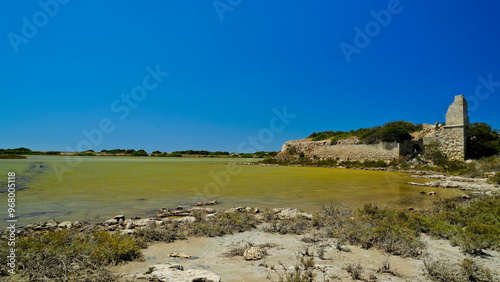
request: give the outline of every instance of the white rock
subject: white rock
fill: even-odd
[[[105,224],[108,225],[114,225],[118,224],[118,220],[114,219],[109,219],[105,221]]]
[[[221,282],[221,277],[213,273],[205,270],[191,269],[185,270],[181,265],[177,264],[170,264],[165,264],[154,265],[150,266],[148,271],[141,276],[151,281],[174,282],[191,282],[195,281],[216,282]]]
[[[183,223],[192,223],[196,221],[196,218],[192,216],[188,216],[179,218],[174,218],[171,220],[177,221]]]
[[[126,229],[124,230],[120,230],[120,234],[125,235],[131,235],[135,233],[136,233],[136,231],[132,229]]]
[[[190,255],[186,253],[169,253],[169,255],[168,253],[169,257],[187,258],[191,258],[191,255]]]
[[[140,227],[150,226],[154,221],[151,219],[137,219],[139,220],[135,220],[134,223],[135,226]]]
[[[68,221],[65,221],[58,224],[59,229],[60,228],[65,228],[69,229],[73,226],[72,222]]]
[[[244,252],[244,256],[245,260],[257,260],[261,259],[264,255],[264,251],[261,250],[261,249],[254,247],[249,247],[251,248],[247,248]]]
[[[312,219],[313,216],[310,214],[302,212],[297,209],[285,208],[281,209],[279,209],[278,216],[283,219],[284,218],[293,218],[298,216],[302,216]]]

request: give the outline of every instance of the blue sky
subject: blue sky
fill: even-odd
[[[226,151],[279,150],[284,141],[306,137],[314,131],[355,129],[380,125],[393,120],[407,120],[416,123],[444,122],[444,113],[456,94],[463,94],[469,101],[471,122],[486,122],[500,130],[500,16],[500,1],[315,1],[257,1],[233,0],[201,1],[94,1],[42,0],[22,3],[6,2],[0,14],[0,96],[0,148],[27,147],[36,150],[64,150],[90,147],[94,150],[124,148],[167,151],[190,149],[222,150]],[[129,96],[129,102],[122,102],[122,95]],[[150,74],[157,71],[157,80]],[[288,117],[283,118],[285,106]]]

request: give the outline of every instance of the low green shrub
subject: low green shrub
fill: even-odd
[[[132,237],[103,231],[92,231],[82,232],[71,230],[63,230],[17,237],[16,243],[18,274],[31,281],[59,279],[65,281],[74,281],[78,280],[91,281],[112,281],[116,280],[107,267],[123,261],[130,261],[140,257],[140,248],[137,243]],[[10,249],[5,241],[1,241],[0,276],[7,275],[6,266],[7,262],[5,251]]]
[[[201,216],[195,216],[196,220],[194,223],[187,225],[186,229],[187,235],[215,237],[247,231],[255,228],[258,222],[258,221],[252,213],[248,212],[225,212],[216,214],[208,218]]]
[[[270,233],[291,234],[295,234],[299,235],[302,234],[312,227],[312,223],[310,219],[306,217],[300,215],[292,218],[279,219],[275,218],[271,219],[270,224],[263,230]]]
[[[178,223],[168,224],[166,229],[154,228],[145,228],[139,229],[136,233],[136,237],[142,242],[148,243],[157,241],[158,242],[172,242],[176,240],[182,240],[187,238],[185,236],[182,232],[178,226]]]
[[[500,185],[500,173],[498,172],[488,178],[488,180],[487,180],[489,183],[498,184]]]
[[[435,213],[429,216],[430,220],[427,226],[431,235],[439,237],[451,239],[451,243],[460,247],[463,252],[477,255],[482,253],[484,249],[491,249],[500,250],[500,196],[494,196],[492,197],[480,197],[469,200],[462,200],[461,198],[449,199],[438,203],[436,207]]]
[[[414,220],[411,220],[412,215],[405,212],[400,212],[392,209],[380,208],[371,204],[366,204],[362,208],[355,210],[342,207],[338,208],[331,205],[323,208],[317,215],[318,219],[313,218],[314,225],[319,226],[323,226],[327,228],[327,236],[338,238],[342,242],[347,242],[351,244],[360,245],[366,249],[374,247],[395,255],[399,255],[404,257],[411,256],[418,256],[424,248],[424,244],[419,239],[420,230]]]
[[[500,157],[498,154],[497,156],[485,157],[482,158],[477,161],[476,165],[477,169],[481,171],[482,172],[500,172]]]
[[[485,268],[481,266],[475,261],[471,259],[465,259],[460,263],[452,263],[447,261],[428,259],[424,260],[424,270],[433,280],[450,282],[457,281],[455,282],[470,281],[492,281],[492,276],[489,269]]]

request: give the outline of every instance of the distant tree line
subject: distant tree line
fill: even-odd
[[[276,156],[279,152],[267,152],[261,151],[253,153],[230,153],[226,151],[221,151],[193,150],[175,151],[171,153],[156,150],[149,154],[143,149],[138,150],[132,149],[110,149],[112,150],[102,149],[99,154],[92,150],[72,153],[76,156],[92,156],[103,155],[114,156],[118,155],[133,156],[142,156],[165,157],[199,156],[208,157],[225,157],[258,158],[264,158]],[[0,156],[3,158],[8,158],[7,156],[11,156],[9,158],[15,158],[13,156],[30,155],[60,155],[61,151],[48,151],[44,152],[40,151],[33,151],[24,147],[12,149],[0,149]]]
[[[29,149],[24,147],[19,147],[21,148],[9,149],[0,149],[0,154],[11,155],[60,155],[60,152],[58,151],[33,151]]]

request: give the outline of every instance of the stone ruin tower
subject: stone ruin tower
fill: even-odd
[[[466,146],[468,135],[469,120],[468,113],[468,107],[466,99],[461,95],[456,95],[454,101],[449,107],[446,114],[446,124],[441,132],[431,137],[424,137],[423,140],[424,146],[434,143],[438,145],[439,149],[451,159],[464,160],[466,152]]]

